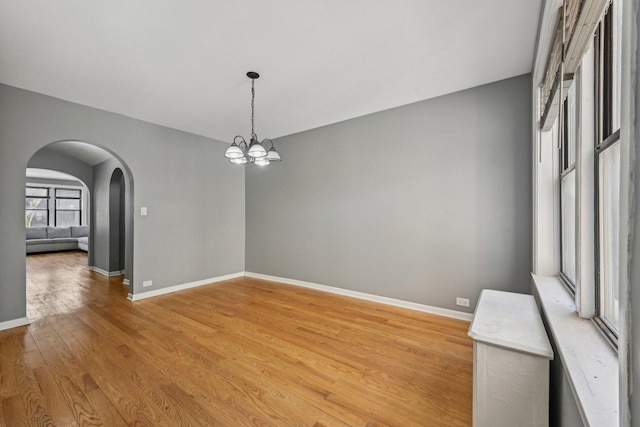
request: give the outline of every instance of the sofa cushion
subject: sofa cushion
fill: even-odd
[[[28,239],[26,242],[27,245],[46,244],[52,243],[54,241],[51,239],[41,238],[43,239]]]
[[[77,244],[77,238],[65,237],[67,238],[60,238],[48,239],[48,242],[53,244],[58,243],[73,243]]]
[[[89,231],[89,227],[87,226],[71,226],[71,237],[84,237],[88,236]]]
[[[71,236],[71,231],[70,227],[47,227],[47,237],[50,238],[70,238]]]
[[[78,249],[89,252],[88,251],[88,237],[78,237],[77,239]]]
[[[30,240],[31,239],[45,239],[47,238],[46,229],[48,227],[27,227],[26,230],[26,239]]]

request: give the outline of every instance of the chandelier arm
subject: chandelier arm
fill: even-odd
[[[234,143],[236,143],[236,139],[240,139],[240,143],[237,144],[239,148],[241,148],[243,152],[245,155],[246,157],[246,152],[248,145],[246,142],[246,140],[240,135],[236,135],[238,136],[234,137]],[[244,147],[243,149],[243,145],[244,143]]]
[[[264,144],[264,143],[268,141],[271,145],[271,148],[274,148],[274,145],[272,140],[270,139],[264,139],[261,143],[263,146]]]

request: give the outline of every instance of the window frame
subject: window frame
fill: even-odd
[[[35,210],[46,211],[47,222],[45,226],[58,226],[57,212],[78,212],[78,226],[86,225],[89,223],[88,212],[88,192],[86,187],[74,186],[59,184],[61,185],[42,183],[32,183],[26,182],[25,189],[30,188],[46,190],[48,195],[46,198],[47,202],[47,208],[33,209],[27,209],[25,203],[25,227],[30,228],[26,224],[26,212],[29,210]],[[64,200],[78,200],[80,209],[59,209],[57,206],[57,199]],[[57,196],[59,190],[64,191],[78,191],[79,197]],[[28,196],[25,195],[25,199],[32,198],[40,198],[44,199],[44,197]]]
[[[560,266],[559,277],[575,297],[578,281],[578,247],[577,242],[578,212],[579,208],[578,203],[578,166],[577,168],[579,137],[579,107],[577,102],[581,99],[579,91],[579,82],[575,78],[562,104],[563,106],[557,125],[558,129],[557,136],[560,140],[558,144],[560,148],[558,185],[559,189],[558,193],[560,218],[559,224],[560,230]],[[575,230],[574,237],[574,261],[575,277],[573,280],[565,271],[565,263],[563,201],[563,179],[572,172],[575,174],[574,183],[574,212],[573,225]],[[573,108],[570,110],[571,103],[570,99],[571,95],[575,98],[576,102]],[[570,124],[569,113],[574,115],[574,122]],[[573,129],[569,128],[572,124]],[[571,142],[573,139],[573,147]],[[570,132],[572,132],[572,139]]]
[[[603,316],[604,296],[607,284],[602,283],[603,279],[603,258],[602,260],[603,234],[601,220],[601,203],[603,198],[600,192],[601,170],[601,155],[620,141],[620,109],[615,106],[620,98],[616,93],[616,88],[620,88],[620,79],[619,70],[615,66],[618,60],[616,56],[620,51],[616,47],[616,33],[619,23],[615,18],[616,8],[619,4],[614,0],[609,5],[594,35],[594,91],[595,99],[594,120],[595,124],[594,157],[594,238],[595,249],[594,253],[595,311],[594,322],[617,350],[619,329]]]
[[[58,226],[58,212],[78,212],[78,226],[82,226],[83,209],[83,192],[81,188],[73,188],[53,187],[54,193],[54,226]],[[79,209],[59,209],[58,206],[57,200],[78,200],[79,205]],[[76,191],[79,193],[78,197],[62,196],[58,196],[58,190],[67,191]]]
[[[25,216],[26,216],[26,212],[31,211],[42,211],[46,213],[46,219],[47,227],[50,223],[50,204],[51,192],[49,187],[45,187],[32,185],[25,185]],[[26,208],[26,199],[44,199],[46,202],[46,208],[29,208],[31,209]],[[30,189],[28,188],[35,189],[46,190],[47,194],[46,196],[42,196],[40,197],[36,196],[32,196],[26,195],[26,189]],[[37,225],[35,226],[31,225],[27,226],[26,223],[26,217],[25,219],[25,227],[29,228],[34,227],[38,227]]]

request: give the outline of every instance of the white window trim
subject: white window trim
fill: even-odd
[[[585,120],[593,120],[595,108],[593,88],[594,82],[594,66],[593,47],[591,47],[584,56],[578,77],[574,83],[579,85],[577,104],[578,127],[576,153],[576,209],[577,213],[576,224],[576,241],[577,267],[576,300],[577,312],[581,318],[592,318],[596,312],[595,269],[595,240],[594,181],[595,177],[594,170],[595,154],[594,141],[595,135],[594,126],[581,126]]]
[[[561,283],[555,275],[559,272],[560,259],[559,194],[559,169],[557,151],[550,132],[539,132],[539,85],[548,53],[548,42],[553,36],[555,17],[561,1],[553,0],[545,3],[542,11],[533,70],[532,106],[533,196],[533,273],[543,275],[562,287]],[[635,48],[637,44],[634,31],[636,14],[631,1],[623,1],[622,23],[622,38],[621,127],[620,132],[622,145],[620,227],[620,287],[620,320],[617,360],[619,366],[605,375],[618,380],[619,398],[613,403],[618,413],[616,425],[629,425],[630,416],[629,401],[629,389],[632,382],[629,318],[628,245],[629,222],[631,217],[632,189],[629,182],[631,167],[631,141],[633,122],[630,107],[632,103],[632,82],[636,82],[635,69]],[[555,323],[566,326],[577,321],[585,325],[584,329],[592,331],[593,342],[584,352],[613,351],[606,339],[592,321],[580,318],[576,313],[588,318],[591,306],[595,312],[595,286],[584,286],[578,290],[573,307],[569,297],[569,310],[564,317],[560,316]],[[590,273],[588,260],[595,260],[582,240],[579,244],[579,260],[581,279]],[[563,326],[549,328],[557,346],[565,348],[571,353],[570,337],[560,332]],[[596,233],[591,225],[594,221],[585,217],[578,220],[579,236],[586,236],[583,232]],[[565,372],[582,368],[579,359],[562,357]],[[588,400],[574,385],[572,389],[579,408],[588,404]],[[590,153],[583,149],[576,161],[583,163],[580,167],[584,169]],[[579,194],[581,210],[586,206],[594,206],[584,194]],[[595,186],[583,179],[580,193]],[[591,368],[586,367],[583,375],[593,375]],[[564,288],[567,297],[571,294]]]

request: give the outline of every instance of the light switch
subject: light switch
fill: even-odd
[[[147,207],[141,207],[141,216],[147,216]]]

